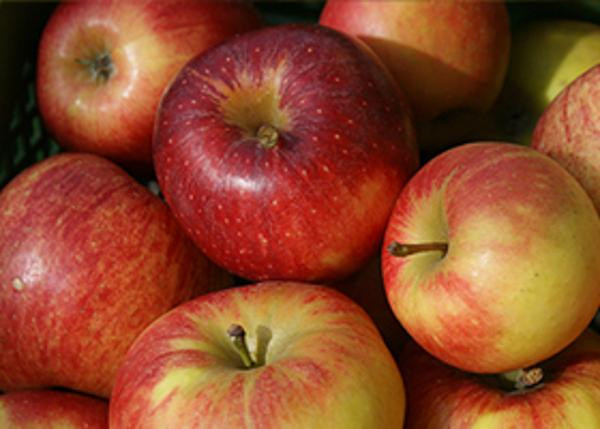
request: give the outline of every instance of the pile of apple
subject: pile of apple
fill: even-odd
[[[326,0],[317,23],[266,24],[256,6],[235,0],[90,0],[59,4],[46,25],[38,49],[36,97],[45,126],[64,150],[22,171],[0,193],[0,385],[0,427],[194,428],[446,428],[451,427],[600,428],[600,336],[589,327],[600,305],[600,50],[589,49],[585,67],[572,66],[547,100],[539,102],[527,143],[505,139],[495,123],[494,111],[524,79],[518,70],[529,60],[520,52],[503,2]],[[536,30],[584,25],[591,44],[600,42],[600,28],[590,23],[565,23]]]

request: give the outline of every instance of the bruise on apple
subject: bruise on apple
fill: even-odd
[[[167,201],[181,223],[200,248],[214,260],[234,273],[250,279],[282,278],[308,280],[339,279],[359,268],[377,249],[396,195],[419,164],[411,115],[405,102],[383,69],[350,39],[332,30],[310,25],[285,25],[260,30],[237,37],[195,58],[179,74],[163,97],[156,122],[153,150],[157,175]]]

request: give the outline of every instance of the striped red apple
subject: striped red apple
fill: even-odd
[[[289,282],[263,282],[207,294],[179,306],[160,318],[143,332],[131,347],[119,372],[110,403],[110,425],[111,429],[194,428],[257,428],[268,429],[345,428],[402,428],[405,413],[403,381],[396,364],[372,321],[358,305],[340,293],[328,287]]]
[[[600,220],[589,196],[573,176],[551,158],[531,148],[507,143],[489,142],[465,144],[442,153],[426,164],[404,188],[393,211],[385,237],[382,258],[384,284],[392,309],[410,335],[424,348],[442,361],[468,371],[484,373],[496,373],[519,369],[536,363],[557,353],[577,338],[594,317],[600,298]]]

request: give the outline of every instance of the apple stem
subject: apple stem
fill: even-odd
[[[228,328],[227,332],[246,369],[247,368],[251,368],[255,366],[256,362],[252,358],[249,351],[246,340],[246,333],[244,329],[241,325],[237,324],[233,324]]]
[[[540,367],[534,367],[529,369],[520,369],[512,371],[507,372],[502,374],[502,378],[509,381],[512,385],[512,387],[518,391],[533,387],[541,382],[544,376],[543,371]]]
[[[83,59],[77,58],[75,61],[79,64],[86,66],[89,70],[91,74],[94,81],[98,81],[105,82],[114,74],[114,65],[109,53],[103,53],[91,59]]]
[[[257,137],[261,146],[268,149],[275,147],[278,141],[279,134],[276,128],[269,124],[262,124],[258,129],[256,133],[256,137]]]
[[[443,242],[432,242],[428,243],[408,244],[400,243],[393,241],[386,249],[394,256],[401,257],[405,257],[417,253],[433,251],[438,251],[445,255],[448,249],[448,244]]]

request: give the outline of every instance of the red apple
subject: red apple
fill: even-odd
[[[327,287],[291,282],[263,282],[204,295],[177,307],[148,327],[133,344],[119,372],[110,403],[110,428],[251,428],[275,429],[280,428],[402,428],[405,410],[403,382],[395,362],[370,318],[359,306],[339,292]]]
[[[453,126],[464,127],[471,125],[463,118],[466,112],[479,112],[488,110],[494,102],[501,88],[508,64],[510,41],[509,21],[505,4],[498,1],[396,1],[343,0],[327,0],[319,20],[321,24],[357,37],[372,48],[407,94],[415,110],[420,127],[429,126],[429,122],[439,117],[446,135]],[[456,125],[448,125],[446,115],[458,113]],[[420,144],[430,143],[423,138],[430,136],[424,135],[419,140]]]
[[[558,352],[574,340],[592,320],[600,302],[600,220],[589,197],[579,183],[555,161],[533,149],[515,144],[490,142],[465,144],[442,153],[422,167],[402,191],[391,216],[385,237],[382,258],[384,284],[392,309],[410,335],[423,347],[442,361],[467,371],[493,373],[519,369],[541,361]]]
[[[333,280],[342,278],[362,266],[378,247],[393,204],[402,186],[419,164],[411,115],[397,88],[367,50],[336,31],[315,25],[290,24],[270,27],[244,34],[200,55],[185,66],[170,86],[162,100],[157,117],[153,149],[157,175],[168,204],[194,241],[210,258],[230,271],[249,279]]]
[[[600,65],[597,65],[578,77],[559,94],[546,109],[538,121],[532,137],[532,147],[548,155],[557,161],[579,180],[594,202],[596,209],[600,214]]]
[[[15,429],[57,428],[66,429],[108,429],[108,402],[101,399],[72,392],[53,390],[33,390],[29,391],[18,391],[0,394],[0,427]]]
[[[111,162],[91,154],[60,154],[32,166],[14,179],[0,193],[0,328],[0,389],[5,390],[53,386],[61,386],[106,397],[110,392],[116,371],[132,341],[150,322],[176,305],[201,293],[224,285],[228,276],[214,266],[193,244],[179,227],[168,208],[162,201]]]
[[[41,114],[46,126],[63,148],[99,154],[132,168],[149,170],[152,164],[151,147],[154,116],[161,96],[166,86],[184,64],[196,54],[236,34],[260,26],[259,16],[252,6],[242,1],[143,0],[88,0],[62,3],[57,7],[46,26],[40,41],[37,68],[37,95]]]
[[[600,428],[600,336],[588,329],[570,346],[559,354],[520,374],[508,374],[484,376],[465,373],[442,363],[411,342],[403,351],[398,363],[405,378],[407,401],[406,429],[437,428],[477,428],[500,429],[511,428],[528,429],[551,428]]]

